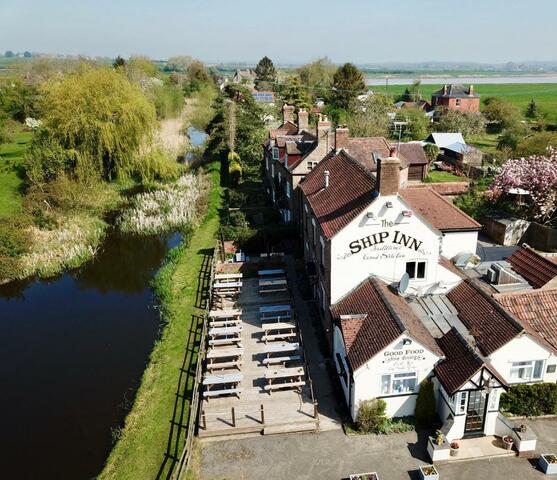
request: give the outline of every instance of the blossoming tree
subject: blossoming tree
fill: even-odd
[[[545,224],[549,224],[556,220],[557,212],[557,149],[549,147],[547,155],[537,155],[526,158],[508,160],[494,179],[489,189],[490,197],[496,201],[504,195],[511,193],[528,193],[531,200],[530,204],[529,219]]]

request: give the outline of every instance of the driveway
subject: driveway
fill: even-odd
[[[377,471],[383,480],[401,480],[418,479],[417,469],[428,462],[425,446],[427,432],[396,434],[385,436],[346,436],[342,431],[334,430],[313,434],[296,434],[276,436],[264,436],[207,443],[203,443],[201,458],[201,480],[308,480],[312,479],[327,480],[336,480],[347,478],[350,473]],[[438,467],[441,479],[462,480],[479,479],[500,480],[517,479],[542,479],[546,477],[535,468],[535,462],[514,457],[503,457],[446,464]],[[538,436],[538,452],[557,452],[557,419],[541,419],[525,422]]]

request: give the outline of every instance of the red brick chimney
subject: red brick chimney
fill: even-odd
[[[474,95],[474,85],[471,84],[469,90],[469,95],[472,96]]]
[[[317,124],[317,138],[318,144],[327,143],[329,142],[329,135],[331,128],[331,123],[326,116],[320,115]]]
[[[443,95],[447,95],[448,91],[448,87],[445,83],[443,90]]]
[[[350,136],[349,129],[345,126],[338,127],[335,131],[335,148],[337,151],[341,149],[347,149]]]
[[[376,190],[380,196],[385,196],[394,195],[398,192],[400,183],[400,160],[397,155],[397,151],[396,147],[391,147],[390,152],[390,157],[382,159],[378,159],[376,179]]]
[[[309,112],[302,108],[300,108],[298,112],[298,131],[307,130],[309,126]]]
[[[290,105],[285,104],[283,107],[283,123],[289,122],[293,122],[294,120],[294,113],[295,107]]]

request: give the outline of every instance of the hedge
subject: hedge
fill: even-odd
[[[500,404],[500,408],[505,411],[515,415],[526,416],[535,416],[551,414],[557,414],[557,384],[553,383],[540,383],[528,385],[518,385],[510,387],[508,392],[504,393],[501,397]]]

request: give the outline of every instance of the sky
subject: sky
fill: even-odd
[[[142,54],[158,60],[177,55],[190,55],[207,62],[257,61],[266,54],[277,63],[303,63],[325,55],[337,62],[373,63],[439,61],[499,63],[510,61],[557,61],[556,0],[279,0],[104,0],[0,0],[0,53],[6,50],[116,57]]]

